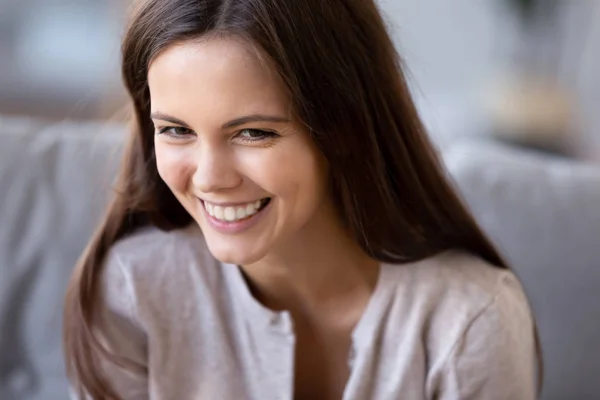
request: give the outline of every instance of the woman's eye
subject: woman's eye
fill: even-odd
[[[158,130],[158,134],[161,135],[163,134],[171,137],[178,138],[183,138],[193,133],[190,129],[182,127],[164,127],[159,129]]]
[[[273,132],[266,131],[255,129],[244,129],[239,132],[235,137],[245,141],[259,141],[268,139],[273,138],[279,136],[279,135]]]

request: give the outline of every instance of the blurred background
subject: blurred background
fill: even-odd
[[[103,119],[112,114],[121,98],[119,67],[119,43],[126,17],[129,0],[0,0],[0,113],[42,116],[55,119],[68,118]]]
[[[600,161],[600,113],[596,112],[600,103],[600,61],[600,12],[597,0],[380,0],[401,54],[405,61],[415,97],[427,125],[438,143],[447,143],[469,135],[487,135],[576,157]],[[34,115],[57,119],[111,119],[124,103],[119,74],[119,44],[130,0],[0,0],[0,114]]]
[[[545,375],[541,400],[596,399],[600,390],[600,267],[600,209],[600,0],[379,0],[403,61],[415,100],[450,177],[476,219],[522,281],[535,314],[544,351]],[[119,46],[131,0],[0,0],[0,400],[51,400],[68,398],[61,343],[61,313],[68,277],[113,197],[113,184],[127,133],[127,103],[120,81]]]

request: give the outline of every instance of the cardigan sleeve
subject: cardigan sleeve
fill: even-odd
[[[536,352],[534,324],[532,314],[525,296],[517,282],[513,281],[502,287],[482,311],[473,318],[451,350],[437,380],[438,384],[433,398],[437,400],[450,400],[454,399],[469,400],[530,400],[536,398],[536,361],[538,356]]]

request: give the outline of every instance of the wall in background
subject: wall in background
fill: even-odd
[[[92,117],[101,115],[106,102],[119,86],[119,44],[124,21],[125,2],[118,0],[8,0],[0,0],[0,90],[0,112],[29,113],[60,117]]]
[[[501,73],[511,46],[514,41],[514,21],[503,6],[502,0],[379,0],[381,7],[387,15],[399,51],[406,62],[413,92],[433,135],[451,139],[482,128],[481,98],[486,88]],[[562,68],[565,81],[573,88],[581,118],[582,146],[589,144],[600,150],[600,85],[600,5],[597,0],[563,0],[565,5],[564,17],[564,39],[561,44]]]
[[[118,61],[120,38],[129,1],[120,0],[0,0],[0,112],[25,112],[76,117],[100,116],[113,110],[121,93]],[[433,134],[451,138],[480,128],[479,95],[501,65],[507,46],[512,40],[510,19],[500,6],[501,0],[379,0],[401,54],[406,63],[410,82],[418,104]],[[600,130],[600,117],[596,111],[600,106],[600,70],[600,11],[596,0],[565,1],[573,8],[565,17],[568,23],[563,55],[567,64],[577,66],[576,71],[570,71],[577,97],[581,102],[582,118],[586,131]],[[573,39],[583,26],[588,27],[584,41]],[[586,135],[593,140],[600,142],[600,133]],[[591,10],[596,5],[594,12],[577,13],[577,9]]]

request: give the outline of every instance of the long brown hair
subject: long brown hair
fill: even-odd
[[[403,263],[418,260],[452,248],[459,248],[478,255],[498,267],[506,266],[498,253],[480,230],[447,181],[418,116],[401,69],[401,63],[374,0],[313,0],[291,1],[267,0],[144,0],[136,7],[122,46],[124,81],[134,105],[133,131],[120,174],[117,192],[102,223],[75,270],[67,293],[64,321],[64,340],[67,370],[73,381],[95,399],[119,399],[98,367],[100,360],[107,359],[124,366],[126,362],[103,348],[93,333],[96,305],[100,301],[99,282],[105,256],[115,242],[143,225],[153,225],[165,230],[178,229],[193,221],[158,175],[155,159],[147,75],[150,62],[169,45],[210,34],[233,35],[246,39],[271,58],[293,99],[294,112],[308,128],[314,140],[329,162],[334,202],[352,235],[369,255],[384,262]]]

